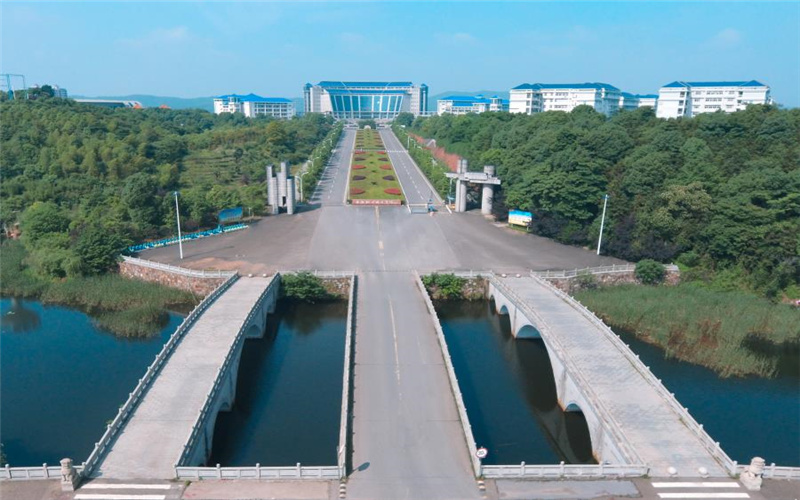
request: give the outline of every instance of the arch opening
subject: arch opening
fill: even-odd
[[[541,332],[537,328],[532,325],[528,324],[523,326],[517,331],[516,338],[521,339],[541,339]]]
[[[564,409],[563,416],[565,433],[570,446],[570,450],[574,455],[574,463],[596,463],[593,453],[593,441],[587,420],[580,405],[574,401],[567,404]]]

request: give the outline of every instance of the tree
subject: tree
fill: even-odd
[[[651,259],[643,259],[636,264],[635,273],[636,278],[642,283],[652,285],[663,282],[665,275],[665,269],[663,265]]]
[[[414,114],[407,112],[400,112],[396,117],[393,122],[398,125],[407,127],[411,126],[414,121]]]
[[[54,233],[60,233],[65,234],[69,226],[69,218],[59,208],[55,203],[49,202],[36,202],[23,213],[21,224],[22,235],[26,242],[34,246],[41,240]]]
[[[81,262],[81,269],[83,273],[88,275],[101,274],[116,267],[118,256],[128,244],[118,234],[98,225],[94,224],[83,229],[75,244],[75,251]]]

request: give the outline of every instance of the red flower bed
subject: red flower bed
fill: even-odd
[[[366,166],[361,164],[354,164],[353,166],[352,164],[352,169],[357,170],[362,169],[366,169]]]
[[[389,175],[381,177],[385,180],[391,181],[395,180],[395,177],[391,175]]]
[[[392,169],[391,165],[382,165],[381,164],[380,169],[386,170],[390,170]]]
[[[384,155],[386,154],[386,151],[379,151],[376,153]]]
[[[366,176],[360,175],[356,175],[352,177],[352,180],[357,181],[363,180],[366,179]]]
[[[354,151],[354,154],[363,154],[366,152],[362,150],[358,150],[358,149]]]
[[[384,190],[385,193],[393,195],[400,195],[402,194],[401,189],[397,188],[388,188]]]
[[[365,192],[365,190],[360,188],[355,188],[355,187],[350,189],[350,194],[353,195],[357,195],[364,194]]]

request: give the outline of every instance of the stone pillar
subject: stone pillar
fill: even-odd
[[[286,162],[280,162],[280,169],[278,173],[278,206],[285,206],[286,201],[287,197],[287,192],[286,188],[287,184],[288,170]]]
[[[267,180],[269,187],[269,192],[272,193],[271,198],[269,201],[271,214],[277,215],[279,210],[278,189],[278,179],[275,177],[271,177]]]
[[[71,458],[65,458],[60,461],[61,467],[60,476],[61,474],[61,491],[75,491],[80,482],[80,478],[73,466]]]
[[[486,183],[488,184],[483,184],[482,191],[481,215],[492,215],[492,208],[494,185]]]
[[[465,181],[459,180],[457,186],[458,191],[460,196],[459,203],[457,207],[457,212],[465,212],[467,205],[467,182]]]
[[[286,190],[287,194],[286,203],[287,213],[291,215],[295,213],[295,180],[292,176],[286,179]]]
[[[761,489],[763,473],[765,465],[765,459],[758,457],[754,457],[751,461],[751,463],[740,476],[740,482],[749,490],[754,491],[758,491]]]

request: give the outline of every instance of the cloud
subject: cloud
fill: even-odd
[[[176,27],[164,29],[157,29],[149,32],[139,37],[122,39],[117,40],[117,44],[132,48],[139,48],[162,47],[166,45],[172,46],[184,43],[190,40],[193,37],[186,26],[176,26]]]
[[[462,32],[458,32],[456,33],[440,33],[435,35],[436,42],[456,46],[470,45],[477,42],[477,38],[468,33]]]
[[[705,45],[712,48],[723,49],[732,48],[738,46],[742,40],[742,34],[738,31],[732,28],[726,28],[718,33],[707,41]]]

